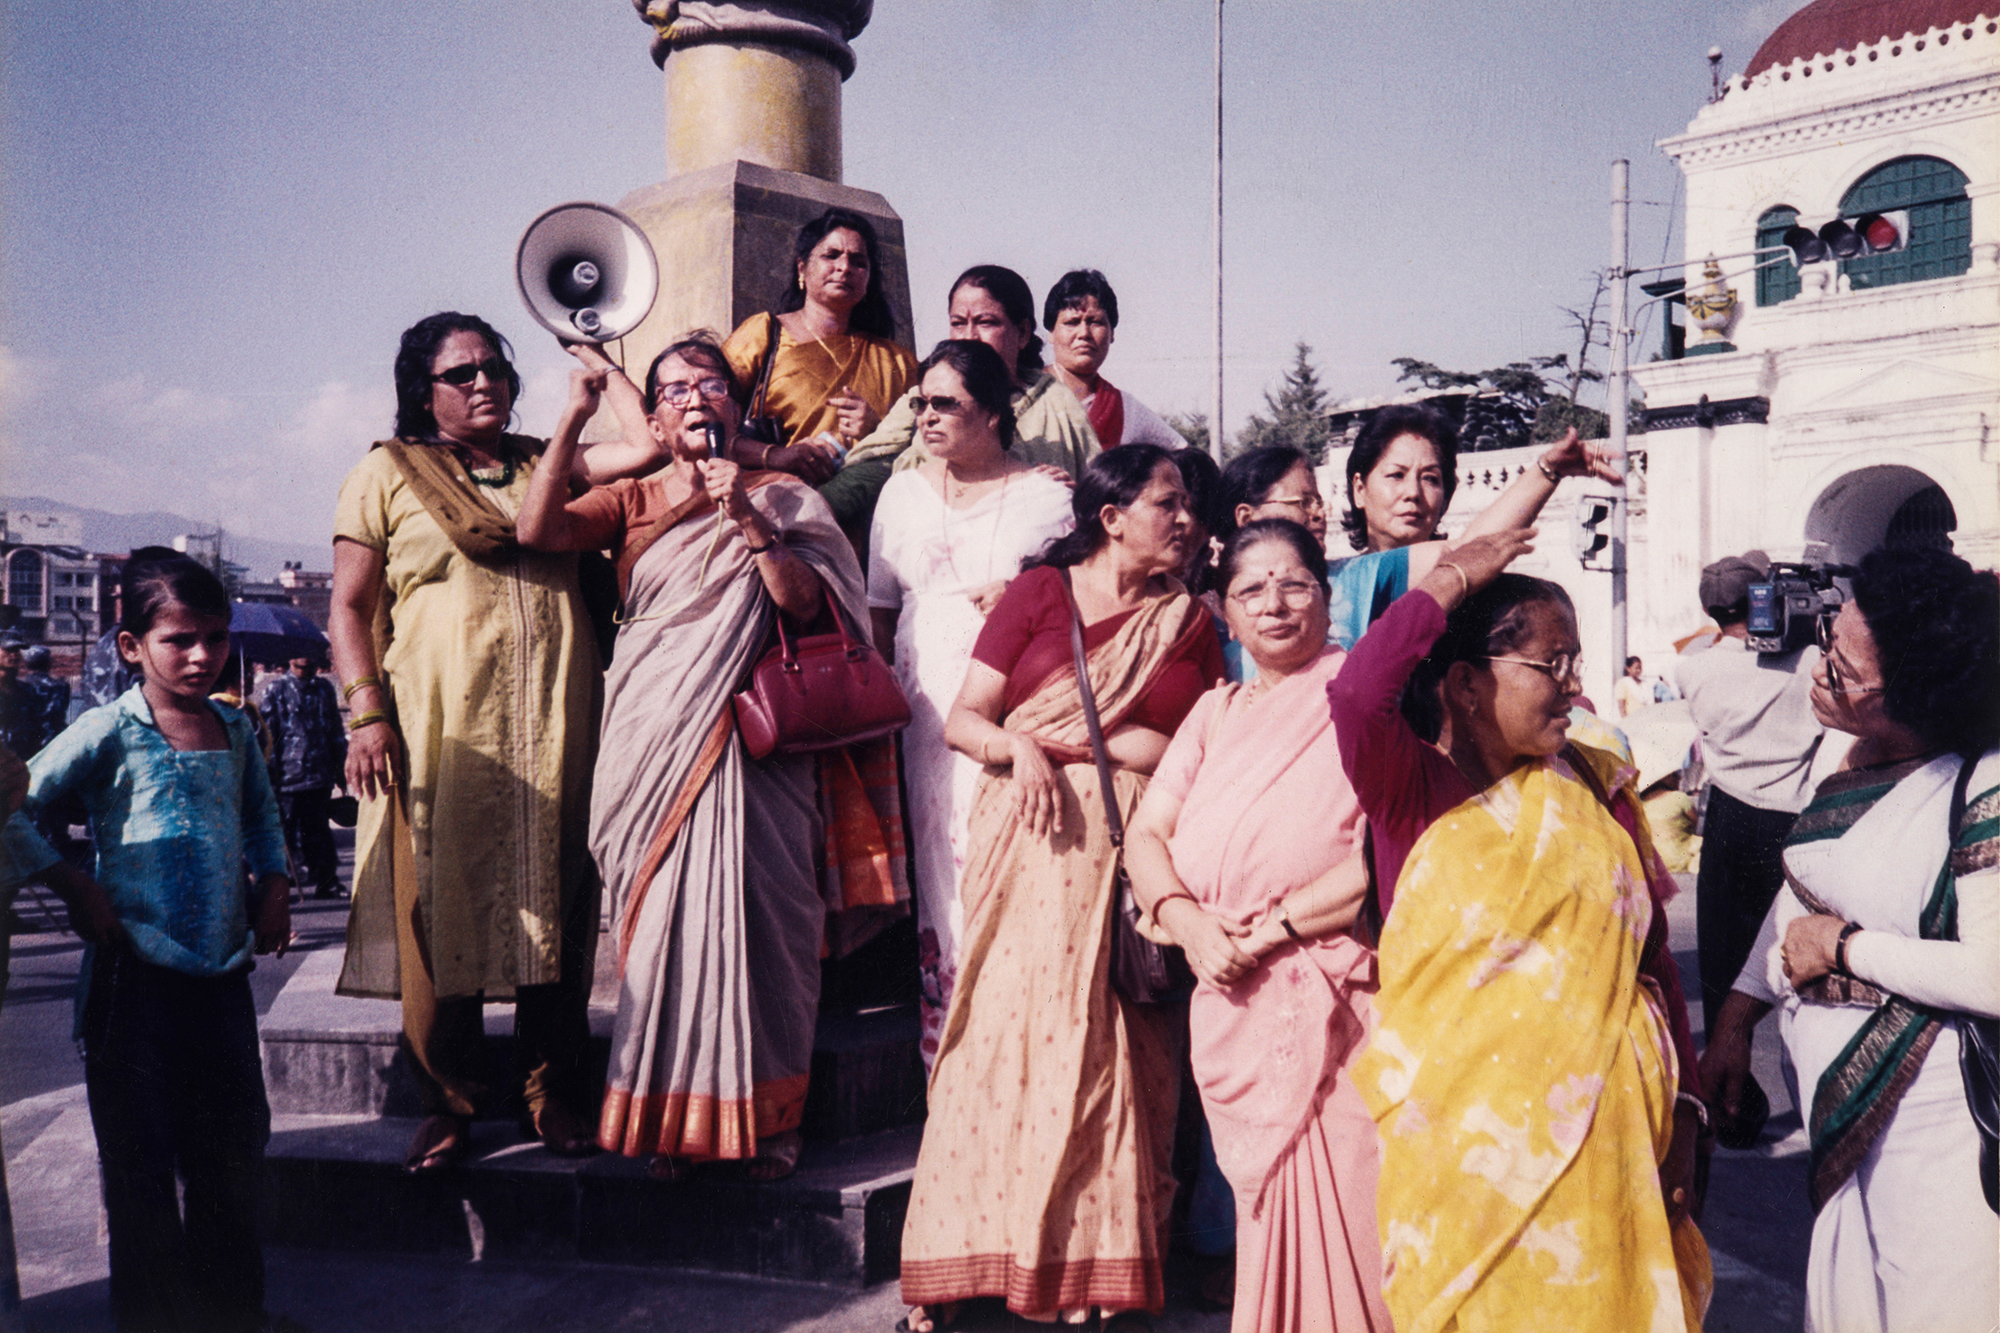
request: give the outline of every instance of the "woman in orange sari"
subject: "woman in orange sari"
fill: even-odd
[[[1080,618],[1087,665],[1123,816],[1128,817],[1175,729],[1221,668],[1211,617],[1171,575],[1184,563],[1190,524],[1183,482],[1168,452],[1139,444],[1100,454],[1083,471],[1074,498],[1077,527],[1008,588],[977,641],[965,684],[946,722],[946,743],[986,765],[969,817],[961,965],[929,1085],[930,1113],[903,1234],[902,1289],[916,1333],[950,1324],[962,1300],[997,1296],[1026,1318],[1081,1323],[1093,1314],[1161,1308],[1164,1228],[1174,1189],[1168,1163],[1176,1110],[1183,1010],[1127,1003],[1109,985],[1110,915],[1117,867],[1075,675],[1070,624]]]

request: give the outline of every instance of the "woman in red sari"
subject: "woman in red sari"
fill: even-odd
[[[1164,1229],[1173,1189],[1169,1166],[1185,1016],[1179,1006],[1132,1006],[1109,986],[1109,919],[1117,869],[1075,676],[1065,579],[1073,591],[1122,816],[1128,819],[1175,729],[1222,669],[1211,618],[1171,574],[1184,563],[1190,527],[1185,486],[1168,452],[1139,444],[1099,454],[1083,471],[1075,492],[1076,527],[1008,588],[975,645],[967,680],[946,722],[946,742],[987,765],[969,817],[961,967],[929,1085],[930,1114],[903,1235],[902,1289],[917,1333],[950,1324],[960,1300],[996,1296],[1028,1318],[1082,1323],[1092,1314],[1161,1308]]]

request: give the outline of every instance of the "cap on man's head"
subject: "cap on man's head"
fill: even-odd
[[[1762,550],[1751,550],[1740,556],[1725,557],[1705,567],[1700,576],[1699,595],[1703,607],[1711,613],[1734,610],[1747,604],[1750,584],[1768,581],[1770,566],[1769,558]]]
[[[25,649],[28,645],[26,640],[17,632],[10,631],[0,634],[0,651],[12,650],[16,651]]]
[[[48,669],[52,661],[52,653],[46,645],[35,645],[26,649],[24,656],[24,665],[30,670],[40,671]]]

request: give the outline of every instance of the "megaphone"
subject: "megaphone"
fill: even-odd
[[[638,326],[653,306],[658,286],[657,259],[648,238],[629,217],[606,205],[577,201],[548,209],[529,225],[518,244],[516,262],[517,285],[532,316],[561,340],[600,343],[620,338]]]

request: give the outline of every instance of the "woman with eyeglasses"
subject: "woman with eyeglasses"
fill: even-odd
[[[351,715],[345,782],[361,803],[342,994],[399,999],[424,1116],[405,1159],[413,1172],[451,1167],[468,1154],[470,1120],[490,1099],[481,1010],[486,999],[513,999],[520,1066],[525,1072],[523,1130],[562,1156],[593,1152],[583,1074],[599,887],[583,835],[595,735],[600,665],[578,588],[576,556],[528,551],[515,539],[515,518],[533,479],[549,468],[542,441],[507,432],[520,384],[505,339],[478,317],[446,311],[407,329],[395,360],[396,438],[376,444],[347,477],[336,508],[330,643]],[[572,395],[561,429],[578,432],[595,404]]]
[[[1189,1011],[1193,1069],[1221,1169],[1235,1197],[1236,1263],[1232,1327],[1244,1331],[1388,1330],[1374,1207],[1380,1157],[1374,1125],[1347,1072],[1372,1022],[1374,951],[1350,932],[1369,883],[1361,850],[1361,813],[1321,701],[1347,655],[1327,638],[1326,560],[1318,538],[1287,518],[1257,518],[1238,528],[1224,547],[1218,571],[1228,625],[1257,668],[1252,684],[1220,686],[1203,697],[1174,736],[1133,819],[1125,854],[1136,897],[1186,954],[1199,981]]]
[[[869,544],[868,594],[877,642],[892,663],[913,712],[902,742],[919,922],[921,1049],[927,1066],[933,1061],[956,976],[962,915],[957,886],[966,855],[966,821],[983,764],[948,747],[944,735],[945,718],[964,680],[975,640],[1021,562],[1073,528],[1070,491],[1013,456],[1012,375],[1000,356],[983,342],[942,341],[920,367],[920,386],[913,405],[928,462],[890,477],[876,509]]]
[[[1175,729],[1221,670],[1211,618],[1173,576],[1187,558],[1187,493],[1169,452],[1141,443],[1102,452],[1085,467],[1073,499],[1077,530],[1050,545],[989,614],[945,726],[947,744],[984,766],[969,816],[960,971],[931,1073],[927,1127],[915,1174],[902,1244],[902,1292],[915,1333],[950,1324],[960,1301],[997,1296],[1026,1318],[1073,1323],[1162,1307],[1166,1225],[1174,1187],[1168,1164],[1176,1114],[1186,1015],[1177,1004],[1129,1004],[1109,984],[1110,921],[1118,862],[1079,691],[1071,626],[1078,628],[1122,818],[1128,818]]]
[[[1389,1309],[1398,1328],[1698,1328],[1713,1285],[1706,1249],[1689,1214],[1705,1108],[1695,1092],[1693,1048],[1663,907],[1674,887],[1653,849],[1629,764],[1569,740],[1571,701],[1578,695],[1580,645],[1574,609],[1559,585],[1501,570],[1528,547],[1529,529],[1466,539],[1363,635],[1326,691],[1337,743],[1394,894],[1379,939],[1375,1031],[1352,1076],[1380,1132],[1383,1155],[1376,1203]],[[1415,732],[1397,706],[1413,672],[1449,717],[1448,754]]]
[[[1076,477],[1101,448],[1082,403],[1044,366],[1033,297],[1023,277],[1000,265],[976,265],[959,275],[948,293],[948,337],[982,342],[995,350],[1011,371],[1015,438],[1009,454],[1025,462]],[[840,472],[821,489],[849,532],[866,534],[877,499],[892,472],[916,467],[928,458],[912,401],[914,390],[890,409],[872,432],[847,453]]]
[[[2000,1221],[1996,1216],[1995,1146],[1974,1120],[1971,1098],[1980,1097],[1989,1127],[1996,1119],[1994,1089],[1961,1066],[1963,1045],[1983,1026],[1989,1072],[2000,1006],[2000,581],[1943,550],[1876,551],[1863,559],[1813,675],[1812,708],[1824,725],[1857,738],[1836,772],[1826,778],[1794,825],[1781,855],[1786,878],[1747,966],[1723,1004],[1700,1070],[1713,1110],[1734,1115],[1748,1083],[1751,1033],[1762,1016],[1778,1006],[1810,1133],[1809,1198],[1816,1214],[1805,1279],[1808,1330],[1989,1329],[2000,1302]]]
[[[816,865],[825,846],[817,756],[776,754],[752,761],[739,742],[731,698],[783,619],[797,636],[827,608],[858,628],[862,617],[861,573],[827,506],[809,486],[778,470],[745,471],[729,455],[740,420],[731,368],[720,346],[698,333],[665,348],[647,372],[644,399],[623,375],[574,371],[576,397],[589,403],[599,391],[642,410],[665,464],[644,477],[616,481],[571,499],[564,481],[575,433],[560,432],[520,511],[516,527],[523,545],[545,551],[613,550],[620,578],[621,628],[606,682],[605,726],[589,811],[590,848],[611,892],[621,981],[598,1142],[605,1149],[648,1158],[654,1179],[682,1180],[697,1163],[742,1162],[750,1180],[781,1179],[796,1167],[813,1046],[825,914]]]

